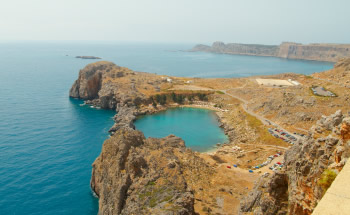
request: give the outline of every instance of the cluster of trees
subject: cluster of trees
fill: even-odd
[[[190,103],[197,98],[201,101],[208,101],[208,95],[205,93],[200,93],[182,94],[177,94],[173,92],[170,94],[159,94],[150,97],[152,104],[155,107],[159,104],[163,105],[167,103],[167,101],[171,101],[179,104],[183,104],[185,102],[186,98]]]

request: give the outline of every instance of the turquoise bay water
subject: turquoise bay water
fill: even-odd
[[[204,53],[170,52],[165,50],[190,49],[194,44],[181,45],[155,44],[110,44],[61,42],[57,43],[0,43],[0,198],[0,214],[97,214],[98,208],[97,200],[92,196],[89,185],[92,163],[99,154],[103,142],[108,136],[108,130],[113,124],[112,118],[114,111],[92,109],[86,106],[80,106],[81,101],[68,98],[68,91],[78,74],[79,69],[96,60],[85,60],[73,58],[77,55],[94,55],[138,71],[150,72],[177,76],[202,77],[234,77],[291,72],[307,74],[332,68],[332,64],[316,62],[282,60],[277,58],[224,55]],[[199,138],[206,132],[206,126],[212,126],[213,145],[220,141],[216,139],[222,136],[221,130],[217,128],[210,112],[184,110],[185,112],[170,112],[166,114],[191,117],[202,116],[187,122],[192,130],[192,135],[186,130],[176,134],[188,140]],[[164,124],[172,125],[171,131],[180,131],[179,125],[185,126],[176,117],[165,120]],[[211,140],[206,141],[198,140],[193,143],[210,144]],[[144,120],[161,121],[163,116],[159,116],[160,119],[145,118]],[[168,136],[167,131],[155,135]],[[200,151],[204,146],[196,146]]]
[[[188,108],[177,108],[173,109],[170,109],[166,111],[151,115],[144,116],[137,120],[136,119],[135,125],[137,129],[143,131],[146,137],[164,137],[173,134],[182,138],[185,142],[186,146],[191,148],[196,151],[203,152],[212,149],[216,143],[224,143],[228,141],[228,139],[221,128],[219,128],[217,118],[214,111],[204,109]]]

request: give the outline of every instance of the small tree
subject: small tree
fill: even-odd
[[[160,104],[162,105],[166,104],[166,102],[167,98],[165,94],[163,94],[161,95]]]
[[[173,102],[177,102],[177,95],[173,92],[172,91],[171,98],[173,101]]]
[[[157,103],[161,103],[161,97],[158,93],[156,96],[156,99]]]

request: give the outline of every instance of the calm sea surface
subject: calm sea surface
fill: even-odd
[[[181,136],[185,141],[186,145],[197,151],[203,152],[214,148],[216,143],[224,143],[228,141],[228,139],[221,128],[219,128],[217,118],[214,112],[209,110],[192,108],[178,108],[174,109],[170,109],[166,111],[155,114],[142,117],[135,122],[136,129],[143,131],[146,137],[162,137],[170,135],[168,134],[173,134],[177,136]]]
[[[288,60],[264,57],[221,55],[206,53],[172,52],[176,50],[190,48],[195,44],[181,45],[153,44],[104,44],[63,42],[57,43],[0,43],[0,210],[0,214],[96,214],[98,210],[97,200],[92,196],[89,186],[92,163],[99,154],[103,142],[108,136],[108,130],[113,124],[112,117],[115,111],[99,110],[80,105],[81,101],[67,98],[69,89],[78,75],[78,71],[87,64],[97,60],[85,60],[73,58],[77,55],[93,55],[137,71],[141,71],[178,76],[201,77],[235,77],[292,72],[307,74],[329,69],[333,64],[325,63]],[[138,128],[145,131],[147,136],[166,136],[170,132],[189,140],[186,145],[197,150],[203,151],[226,138],[218,127],[211,112],[203,110],[184,109],[164,112],[152,118],[144,118],[137,122]],[[196,145],[201,139],[201,132],[199,128],[206,129],[212,138],[203,145]],[[157,131],[163,125],[164,129]],[[146,124],[153,125],[148,128]]]

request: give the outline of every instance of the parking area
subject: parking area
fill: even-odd
[[[291,144],[294,144],[297,140],[296,134],[291,134],[283,130],[275,128],[269,128],[268,131],[271,135],[284,141]]]
[[[311,88],[311,89],[315,95],[329,97],[335,97],[336,95],[330,91],[327,90],[323,87],[319,86],[315,86]]]

